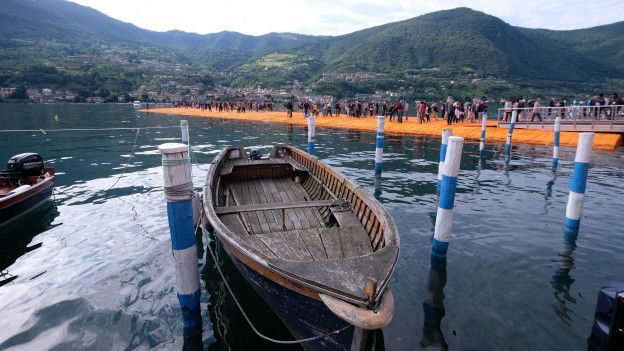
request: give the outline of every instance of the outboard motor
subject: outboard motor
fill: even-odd
[[[23,153],[11,157],[7,164],[7,173],[10,173],[15,176],[38,176],[42,174],[44,168],[44,164],[43,159],[39,154],[33,153]]]

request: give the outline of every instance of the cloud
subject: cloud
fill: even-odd
[[[339,35],[374,26],[415,17],[426,13],[459,7],[469,7],[498,17],[515,26],[564,30],[588,27],[621,21],[624,10],[624,0],[605,0],[598,2],[583,0],[555,0],[548,2],[541,0],[510,0],[506,1],[466,0],[429,1],[417,0],[318,0],[314,1],[296,0],[253,1],[249,0],[209,1],[183,0],[152,0],[148,2],[141,0],[71,0],[77,3],[94,8],[110,16],[147,29],[162,31],[176,29],[204,34],[228,30],[257,35],[273,32],[292,32],[321,35]]]

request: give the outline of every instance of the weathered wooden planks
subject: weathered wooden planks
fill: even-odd
[[[297,230],[297,232],[300,236],[314,260],[317,261],[327,259],[327,255],[320,236],[319,231],[323,229],[310,228],[312,229]]]
[[[320,236],[328,259],[339,259],[344,257],[342,251],[340,236],[338,232],[338,228],[332,227],[334,228],[325,228],[319,231]]]
[[[337,229],[340,236],[341,245],[343,257],[351,257],[365,255],[373,252],[371,243],[366,232],[362,226],[353,226],[349,227],[341,227]]]
[[[335,200],[320,200],[316,201],[302,201],[279,203],[272,202],[268,203],[263,203],[251,205],[220,207],[215,208],[215,212],[218,214],[226,214],[244,212],[257,211],[261,211],[282,209],[308,208],[327,207],[333,204]]]

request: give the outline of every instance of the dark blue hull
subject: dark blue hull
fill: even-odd
[[[254,289],[263,299],[297,339],[307,338],[324,334],[344,328],[348,323],[335,316],[322,302],[300,294],[282,286],[266,278],[243,263],[230,255],[237,268]],[[333,334],[324,338],[313,341],[300,344],[305,350],[350,350],[353,334],[353,328],[349,328],[337,334]]]
[[[0,210],[0,225],[3,225],[25,214],[39,205],[43,203],[51,197],[53,190],[53,182],[51,182],[50,185],[37,193],[21,201],[15,203],[4,209]]]

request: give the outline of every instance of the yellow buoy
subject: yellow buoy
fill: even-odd
[[[56,113],[54,116],[54,120],[57,121],[59,120],[59,117]]]

